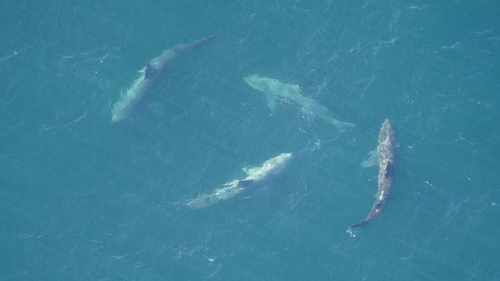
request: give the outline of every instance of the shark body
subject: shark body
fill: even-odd
[[[244,78],[245,82],[253,88],[264,93],[268,102],[268,106],[274,110],[277,100],[284,99],[291,100],[300,110],[303,114],[316,116],[338,127],[348,126],[351,127],[355,127],[355,124],[336,120],[333,115],[326,107],[314,100],[302,94],[299,86],[297,85],[285,84],[275,79],[263,77],[256,75],[250,75]]]
[[[388,202],[392,197],[390,192],[394,182],[394,160],[395,156],[394,147],[396,139],[394,131],[388,119],[385,119],[379,134],[378,145],[376,151],[371,152],[371,155],[368,160],[364,161],[362,165],[366,167],[376,164],[378,162],[379,167],[378,184],[378,191],[376,195],[376,200],[372,207],[372,208],[366,219],[359,223],[351,226],[352,227],[363,227],[373,222],[380,216]]]
[[[159,56],[155,58],[144,68],[140,72],[140,76],[135,80],[131,86],[121,93],[120,99],[114,104],[112,111],[112,122],[115,123],[123,120],[127,118],[138,103],[151,88],[161,74],[163,74],[173,60],[195,48],[203,45],[215,39],[217,36],[210,36],[201,39],[190,44],[181,44],[165,51]]]
[[[288,162],[292,155],[291,153],[283,153],[278,156],[264,162],[261,167],[249,168],[243,168],[243,170],[248,176],[243,180],[234,180],[223,185],[223,187],[210,194],[205,194],[188,201],[185,205],[191,209],[201,209],[209,206],[223,200],[226,200],[242,192],[247,188],[261,182],[266,180],[271,176],[281,171]]]

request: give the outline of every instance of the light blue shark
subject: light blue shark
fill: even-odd
[[[267,102],[270,109],[274,110],[277,100],[282,99],[287,99],[292,101],[300,110],[303,114],[316,116],[338,127],[348,126],[351,127],[355,127],[355,124],[337,120],[327,108],[316,101],[308,97],[303,95],[299,85],[292,85],[283,83],[275,79],[262,77],[255,75],[250,75],[244,78],[246,83],[255,89],[262,92],[266,95]]]

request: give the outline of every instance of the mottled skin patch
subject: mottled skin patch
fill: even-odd
[[[365,220],[350,227],[363,227],[376,220],[383,211],[388,202],[392,197],[390,191],[394,183],[394,160],[395,156],[394,149],[394,144],[396,139],[395,134],[388,119],[385,119],[379,134],[378,145],[377,149],[379,169],[378,182],[379,187],[376,196],[376,200],[369,214]]]

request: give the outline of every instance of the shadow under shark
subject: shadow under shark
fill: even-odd
[[[223,188],[217,190],[211,194],[205,194],[189,201],[185,204],[188,208],[195,209],[201,209],[207,207],[220,201],[229,199],[242,192],[246,189],[269,178],[269,177],[278,173],[285,167],[292,155],[291,153],[283,153],[278,156],[264,162],[261,167],[249,168],[243,168],[243,170],[248,176],[243,180],[236,180],[226,183]]]
[[[112,111],[112,122],[115,123],[126,119],[137,104],[151,88],[158,78],[168,67],[170,63],[181,55],[186,53],[194,48],[199,47],[215,39],[216,35],[203,38],[190,44],[181,44],[165,51],[159,56],[155,58],[144,68],[140,72],[140,77],[135,80],[133,84],[122,93],[120,98],[114,105]]]
[[[283,83],[275,79],[267,78],[256,75],[250,75],[244,78],[245,82],[253,88],[264,93],[265,93],[269,108],[274,110],[277,100],[282,99],[290,99],[298,108],[299,106],[301,112],[307,115],[317,116],[328,122],[329,122],[338,127],[345,127],[343,126],[355,127],[355,124],[337,120],[327,108],[316,101],[306,96],[302,95],[300,87],[297,85],[292,85]]]
[[[378,145],[377,149],[371,152],[369,158],[363,162],[362,166],[364,167],[375,166],[378,162],[379,168],[378,183],[379,187],[376,196],[376,200],[372,207],[372,208],[366,219],[359,223],[351,226],[352,227],[363,227],[373,222],[380,216],[388,202],[392,197],[390,192],[394,182],[394,160],[395,156],[394,147],[396,139],[395,134],[388,119],[385,119],[379,134]]]

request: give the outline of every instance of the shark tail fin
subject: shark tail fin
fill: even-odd
[[[353,225],[351,225],[351,228],[360,227],[364,227],[371,223],[372,222],[374,221],[370,219],[367,219],[357,224]]]
[[[349,127],[354,128],[357,126],[353,123],[349,122],[342,122],[342,126],[347,127],[345,126]]]
[[[334,118],[331,118],[330,121],[332,124],[336,126],[338,130],[343,131],[350,129],[348,128],[353,128],[357,126],[353,123],[347,122],[343,122],[338,120]]]
[[[353,123],[347,122],[342,122],[337,120],[338,124],[333,123],[341,130],[347,130],[349,128],[354,128],[357,126]]]

